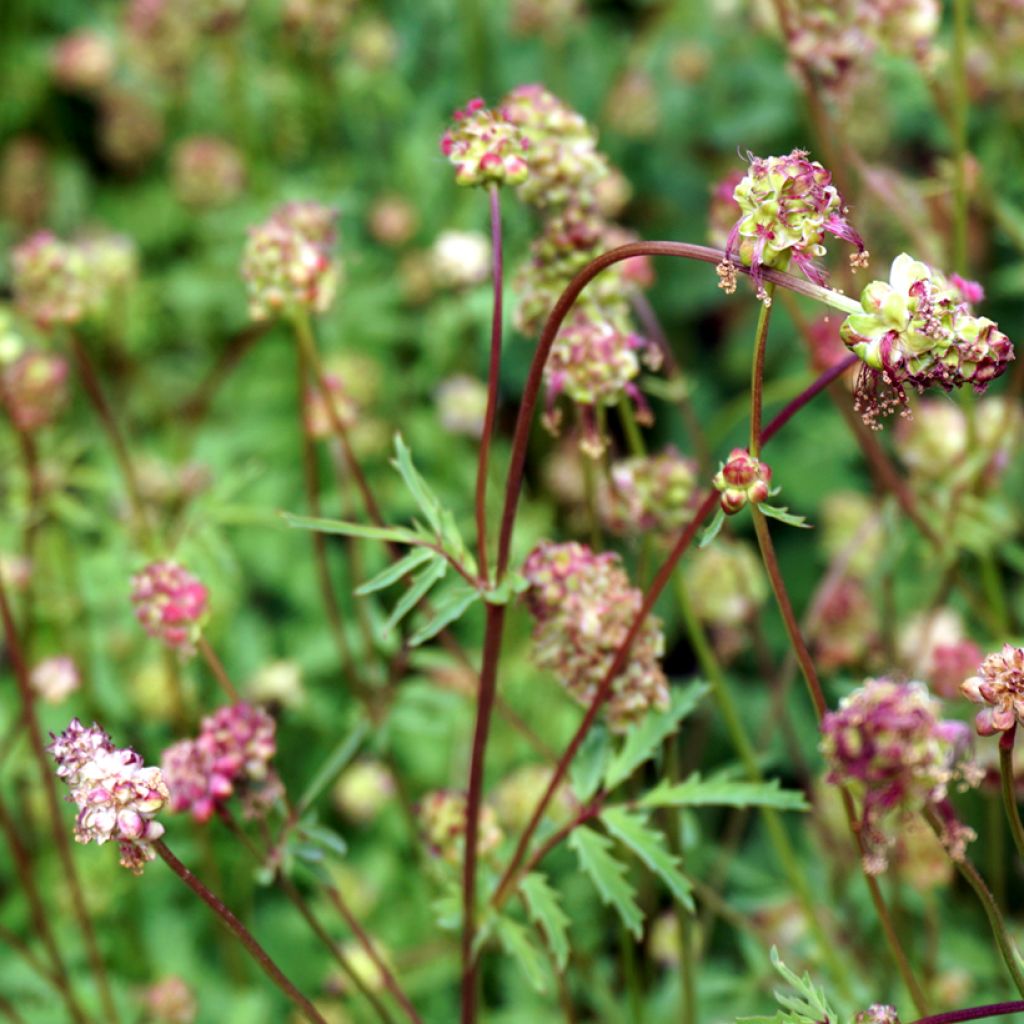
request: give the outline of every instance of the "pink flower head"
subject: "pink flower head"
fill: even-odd
[[[978,675],[965,679],[961,685],[961,692],[973,703],[987,705],[976,715],[976,727],[979,734],[985,736],[1013,729],[1019,723],[1024,722],[1024,649],[1005,644],[1001,652],[988,655],[981,664]]]
[[[732,450],[727,460],[713,479],[714,486],[721,493],[720,502],[722,510],[728,515],[737,513],[748,503],[759,504],[767,500],[771,492],[770,485],[772,474],[770,467],[751,455],[746,449],[738,448]]]
[[[263,787],[276,792],[278,782],[269,764],[276,752],[276,722],[263,709],[242,702],[219,709],[215,714],[203,719],[198,737],[177,742],[166,750],[162,759],[162,767],[170,795],[171,809],[176,812],[189,811],[195,820],[204,822],[236,792],[247,798],[256,796]]]
[[[120,864],[139,875],[146,863],[156,857],[152,843],[163,835],[164,827],[153,819],[168,800],[168,792],[159,768],[145,766],[140,756],[129,748],[119,749],[114,746],[108,734],[97,725],[85,729],[76,717],[59,737],[54,735],[48,749],[56,762],[58,775],[71,789],[70,799],[77,804],[79,811],[75,827],[75,838],[79,843],[117,841],[120,849]]]
[[[476,98],[469,101],[464,109],[454,111],[454,125],[442,136],[441,149],[456,168],[456,182],[460,185],[519,185],[526,179],[529,171],[526,159],[528,145],[517,127],[509,120],[503,108],[488,109],[482,99]]]
[[[660,453],[617,460],[611,464],[608,479],[599,492],[599,511],[606,526],[617,535],[635,535],[653,531],[662,536],[670,535],[693,517],[697,469],[696,463],[670,446]]]
[[[194,575],[173,561],[153,562],[132,578],[132,599],[138,621],[150,635],[161,640],[169,647],[187,654],[192,652],[207,612],[208,590]]]
[[[3,401],[14,425],[19,431],[28,432],[36,430],[54,421],[67,402],[68,363],[62,356],[38,350],[28,350],[4,369],[0,383]]]

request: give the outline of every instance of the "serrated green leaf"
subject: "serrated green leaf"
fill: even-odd
[[[597,791],[605,772],[611,750],[610,739],[606,728],[600,722],[589,731],[570,766],[570,781],[574,794],[580,802],[587,802]]]
[[[809,523],[804,516],[800,516],[789,512],[788,507],[777,507],[762,503],[757,506],[760,512],[764,515],[788,525],[805,529],[810,529],[814,527]]]
[[[712,520],[704,530],[699,538],[697,547],[703,549],[710,545],[717,536],[721,530],[725,520],[725,512],[720,506],[716,511],[715,515]]]
[[[424,539],[413,531],[400,527],[379,527],[371,525],[324,518],[301,516],[283,512],[279,514],[289,527],[331,534],[405,544],[412,544]]]
[[[418,547],[403,557],[394,562],[375,576],[358,587],[354,592],[357,596],[364,596],[386,588],[412,572],[437,555],[431,548]]]
[[[562,909],[557,891],[551,886],[543,874],[535,872],[527,875],[521,882],[519,888],[524,898],[530,919],[540,927],[543,932],[559,971],[564,971],[568,964],[570,949],[567,931],[569,923],[569,919]]]
[[[360,718],[350,732],[337,743],[305,789],[296,806],[296,813],[302,816],[324,789],[332,783],[353,758],[369,732],[370,726],[365,718]]]
[[[496,923],[496,933],[501,944],[506,951],[517,963],[529,984],[539,993],[546,992],[548,985],[548,976],[545,970],[543,957],[530,939],[526,928],[507,916],[501,916]]]
[[[471,605],[481,598],[481,593],[466,584],[450,591],[435,603],[432,618],[413,632],[408,641],[410,646],[416,647],[431,639],[460,618]]]
[[[591,880],[604,903],[614,908],[625,926],[639,942],[642,937],[643,914],[634,898],[634,889],[626,879],[626,867],[609,852],[613,842],[606,837],[586,826],[580,826],[571,832],[567,843],[576,853],[581,868]]]
[[[384,634],[389,633],[419,602],[446,573],[448,566],[443,556],[434,553],[434,560],[417,574],[409,587],[398,600],[381,629]]]
[[[413,464],[411,452],[400,434],[396,434],[394,441],[396,457],[391,462],[400,474],[415,502],[437,537],[443,536],[442,513],[442,505]]]
[[[640,798],[638,804],[643,807],[690,807],[694,806],[767,807],[779,810],[805,811],[810,809],[805,796],[801,791],[781,789],[777,779],[764,782],[737,781],[723,778],[705,780],[696,772],[682,782],[674,784],[663,782]]]
[[[692,912],[695,908],[691,894],[692,887],[680,870],[680,860],[666,848],[663,835],[650,827],[643,814],[617,807],[607,809],[600,815],[600,819],[612,835],[640,859],[646,866],[664,882],[676,900]]]
[[[833,1024],[840,1019],[829,1003],[823,989],[815,986],[808,973],[798,976],[784,964],[778,954],[777,948],[773,946],[771,950],[771,959],[774,968],[795,991],[795,996],[775,990],[773,994],[781,1010],[772,1016],[757,1016],[738,1018],[746,1024]]]
[[[622,746],[609,763],[604,778],[605,789],[610,791],[630,777],[639,766],[654,756],[663,741],[677,730],[681,721],[691,713],[708,691],[708,685],[697,681],[690,686],[672,691],[670,708],[665,712],[647,715],[641,723],[629,732]]]

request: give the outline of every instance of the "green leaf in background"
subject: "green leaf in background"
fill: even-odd
[[[422,565],[436,557],[436,553],[432,549],[425,547],[418,547],[388,566],[382,571],[358,587],[354,592],[357,596],[364,596],[386,588],[417,569]]]
[[[588,801],[598,790],[611,753],[611,746],[608,731],[602,724],[597,723],[585,738],[576,756],[571,763],[569,772],[571,785],[576,798],[582,802]]]
[[[531,920],[541,928],[559,970],[564,971],[568,964],[570,949],[567,930],[570,921],[560,905],[558,892],[551,886],[543,874],[535,872],[526,876],[521,882],[519,888],[524,898]]]
[[[816,1024],[839,1021],[840,1017],[829,1004],[823,989],[815,986],[809,975],[798,976],[782,962],[774,945],[771,950],[771,961],[776,970],[798,994],[794,997],[774,989],[773,994],[781,1009],[774,1015],[743,1017],[739,1021],[760,1024]]]
[[[447,559],[433,552],[435,558],[415,576],[411,584],[398,600],[381,629],[382,633],[387,634],[413,609],[446,574],[448,567]]]
[[[431,639],[460,618],[471,605],[482,598],[482,594],[460,580],[458,584],[442,596],[433,607],[433,614],[429,620],[412,633],[408,640],[409,646],[416,647]]]
[[[496,930],[499,941],[507,953],[515,960],[529,984],[540,994],[548,989],[548,974],[546,970],[543,955],[533,943],[523,925],[506,916],[502,916],[497,919]]]
[[[692,912],[695,908],[691,894],[692,887],[680,870],[680,860],[666,848],[664,836],[650,827],[643,813],[627,811],[624,807],[607,808],[601,815],[600,819],[612,835],[632,852],[654,873],[664,882],[676,900]]]
[[[283,512],[280,514],[290,528],[310,530],[317,532],[404,544],[414,544],[424,539],[409,529],[399,527],[383,527],[324,518],[309,517]]]
[[[391,462],[400,474],[415,502],[436,536],[440,539],[444,534],[442,519],[443,508],[440,502],[413,464],[411,452],[399,433],[395,434],[394,443],[396,457]]]
[[[702,682],[695,682],[685,688],[672,690],[670,708],[665,712],[650,714],[628,733],[622,746],[610,761],[604,776],[605,789],[610,791],[630,777],[641,764],[654,757],[664,740],[675,732],[684,718],[691,714],[708,691],[708,685]]]
[[[682,782],[674,784],[663,782],[640,798],[639,805],[645,807],[693,807],[698,806],[765,807],[781,810],[805,811],[811,809],[803,792],[796,790],[783,790],[776,779],[764,782],[735,781],[730,779],[715,779],[703,780],[699,773],[695,773]]]
[[[309,808],[326,788],[331,785],[353,758],[369,733],[370,725],[366,717],[360,717],[353,728],[338,742],[305,789],[296,806],[296,813],[300,816]]]
[[[633,888],[626,879],[626,866],[609,852],[612,845],[611,840],[587,826],[581,826],[573,831],[568,838],[568,844],[577,855],[581,868],[593,882],[603,902],[613,907],[625,926],[638,941],[642,938],[643,913],[635,901]]]

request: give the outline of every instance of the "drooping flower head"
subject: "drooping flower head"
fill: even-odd
[[[865,850],[864,869],[876,875],[887,867],[889,849],[895,844],[892,821],[934,805],[947,827],[944,839],[952,857],[962,856],[965,845],[974,834],[954,820],[946,801],[949,783],[956,778],[974,779],[965,761],[969,740],[968,729],[963,723],[939,719],[940,704],[921,683],[898,683],[886,678],[872,679],[841,701],[838,709],[825,715],[822,725],[821,749],[829,765],[828,782],[854,786],[862,800],[861,835]]]
[[[276,724],[274,719],[261,708],[240,702],[223,708],[203,719],[198,737],[177,742],[165,751],[162,760],[164,778],[169,791],[171,808],[174,812],[189,811],[195,820],[205,823],[228,798],[237,793],[243,797],[247,813],[260,810],[271,802],[280,790],[280,783],[269,764],[276,752]]]
[[[198,578],[173,561],[158,561],[150,564],[132,578],[132,598],[137,619],[149,635],[161,640],[169,647],[187,654],[192,652],[207,613],[208,590]]]
[[[26,432],[34,431],[54,421],[67,402],[68,363],[62,356],[40,350],[28,350],[3,369],[0,396],[16,429]]]
[[[697,464],[672,446],[657,454],[620,459],[611,464],[608,482],[599,491],[598,506],[602,521],[611,532],[620,535],[634,535],[650,532],[665,535],[677,530],[692,519],[697,475]]]
[[[643,603],[641,591],[631,586],[617,554],[596,554],[583,544],[544,542],[530,552],[522,571],[530,586],[524,598],[536,620],[533,635],[533,657],[539,667],[553,670],[570,694],[581,704],[589,707]],[[668,685],[659,662],[665,646],[659,619],[648,615],[632,645],[628,662],[613,682],[605,710],[610,729],[621,733],[645,716],[651,708],[665,709],[668,705]]]
[[[518,128],[510,121],[504,107],[489,109],[481,98],[476,98],[469,101],[464,109],[456,110],[454,114],[454,125],[446,131],[441,141],[441,151],[456,167],[456,183],[463,186],[500,184],[518,185],[525,181],[529,172],[527,163],[528,145]]]
[[[159,768],[145,766],[140,756],[129,748],[117,749],[108,734],[97,725],[85,729],[76,717],[60,736],[53,736],[48,748],[57,765],[57,774],[71,789],[70,797],[79,808],[74,834],[77,842],[103,844],[109,840],[117,840],[120,850],[120,864],[140,875],[146,863],[156,856],[151,844],[163,835],[165,828],[153,818],[167,802],[168,792]]]
[[[831,175],[819,162],[809,161],[807,151],[796,149],[785,157],[751,158],[750,169],[735,188],[734,197],[740,209],[740,217],[730,233],[726,245],[727,258],[749,266],[760,298],[764,296],[764,269],[769,268],[784,270],[793,264],[812,282],[824,285],[826,274],[813,262],[826,254],[822,243],[826,232],[849,242],[858,249],[854,260],[859,264],[866,256],[864,244],[858,233],[849,225],[843,200],[831,182]]]
[[[976,716],[976,727],[979,734],[985,736],[1007,731],[1024,721],[1024,649],[1006,643],[1000,652],[988,655],[981,664],[978,675],[967,678],[961,685],[961,693],[974,703],[986,705]]]
[[[938,272],[904,253],[894,259],[888,282],[874,281],[865,288],[861,297],[862,312],[848,315],[841,328],[842,340],[865,364],[857,385],[857,407],[869,424],[876,425],[878,417],[906,404],[907,387],[921,391],[934,384],[948,391],[970,383],[978,393],[983,392],[991,381],[1002,374],[1014,356],[1012,343],[989,318],[973,316],[964,292]]]
[[[303,310],[318,313],[326,312],[333,300],[341,267],[331,254],[336,238],[336,211],[316,202],[292,202],[279,207],[267,221],[250,229],[242,266],[242,275],[248,288],[250,316],[256,321],[291,315]]]
[[[770,484],[772,472],[769,466],[751,455],[746,448],[734,448],[713,479],[713,485],[720,493],[720,506],[727,515],[735,514],[748,504],[759,504],[767,500],[771,492]]]
[[[457,867],[462,861],[465,844],[467,805],[467,797],[464,792],[449,790],[440,790],[430,793],[421,800],[418,806],[418,815],[425,839],[432,853],[452,865]],[[485,856],[494,850],[501,843],[503,836],[492,807],[482,804],[480,810],[477,846],[478,856]]]

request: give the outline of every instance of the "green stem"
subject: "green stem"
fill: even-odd
[[[1016,848],[1019,856],[1024,859],[1024,828],[1022,824],[1016,797],[1013,761],[1013,752],[1016,729],[1015,723],[1011,729],[1003,734],[999,742],[999,750],[1001,789],[1004,808]]]
[[[749,453],[755,458],[759,456],[763,400],[764,376],[764,364],[767,340],[775,287],[774,282],[768,282],[763,289],[765,293],[761,305],[755,335],[754,352],[751,375],[751,407]]]
[[[953,268],[959,273],[966,273],[968,260],[968,200],[967,179],[968,135],[968,116],[969,100],[966,68],[969,0],[953,0],[954,31],[953,64],[953,121],[955,154],[954,171],[955,206],[954,225]]]
[[[645,456],[646,448],[633,406],[627,396],[623,395],[618,404],[618,408],[623,429],[630,453],[634,456]]]

